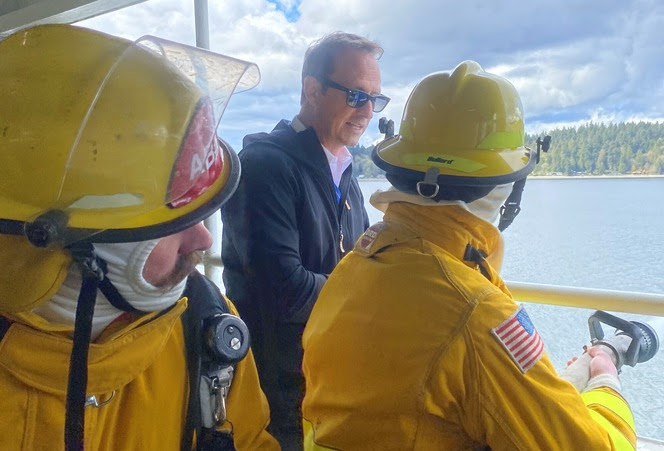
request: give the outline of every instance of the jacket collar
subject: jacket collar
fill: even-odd
[[[269,135],[262,134],[248,135],[244,140],[245,147],[258,140],[268,139],[268,141],[293,158],[303,164],[319,170],[325,170],[329,172],[329,164],[326,155],[314,129],[310,127],[298,133],[292,128],[290,120],[281,120],[275,127]]]
[[[479,269],[478,262],[465,259],[468,245],[486,254],[487,258],[481,263],[491,282],[499,286],[504,286],[498,274],[502,260],[503,246],[502,237],[498,229],[491,224],[478,218],[463,208],[453,205],[434,207],[424,207],[404,202],[394,202],[389,204],[383,222],[375,223],[357,240],[354,251],[365,256],[371,256],[386,247],[416,239],[425,240],[442,249],[470,267]]]
[[[88,362],[88,393],[107,393],[128,383],[144,371],[155,361],[166,344],[176,323],[186,308],[187,301],[184,297],[172,308],[160,316],[158,312],[145,315],[109,333],[104,333],[97,342],[90,344]],[[31,323],[15,322],[10,328],[0,344],[0,365],[25,384],[40,390],[62,396],[66,393],[72,340],[66,335],[37,329]],[[21,315],[22,320],[28,319],[25,315]]]
[[[463,260],[466,245],[469,244],[479,250],[483,251],[490,256],[500,245],[501,236],[497,228],[491,224],[478,218],[471,213],[461,207],[453,205],[437,207],[423,207],[403,202],[390,203],[385,216],[385,221],[401,225],[409,228],[418,236],[437,245]]]

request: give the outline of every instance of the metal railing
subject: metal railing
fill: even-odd
[[[526,302],[559,306],[605,310],[664,317],[664,295],[659,294],[609,290],[521,282],[505,281],[515,299]],[[206,273],[217,283],[221,283],[219,275],[222,264],[220,256],[207,254],[204,263]]]
[[[507,281],[507,286],[515,299],[527,302],[560,306],[584,308],[658,316],[664,317],[664,295],[638,292],[631,292],[597,289],[530,283]]]

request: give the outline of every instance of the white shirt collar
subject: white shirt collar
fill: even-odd
[[[336,156],[328,149],[324,146],[321,145],[324,151],[330,167],[334,182],[338,187],[343,173],[352,162],[352,156],[348,149],[344,146],[338,156]],[[296,114],[291,122],[291,126],[296,133],[300,133],[307,129],[307,128],[302,122]]]

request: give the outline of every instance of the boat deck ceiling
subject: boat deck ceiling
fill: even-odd
[[[86,19],[145,1],[146,0],[0,0],[0,34],[8,34],[23,27],[46,23],[72,23]]]

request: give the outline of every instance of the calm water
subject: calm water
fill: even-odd
[[[664,210],[661,205],[664,194],[664,178],[642,179],[531,179],[527,182],[522,202],[522,211],[513,224],[505,232],[505,258],[502,275],[505,280],[664,294]],[[632,405],[639,435],[664,440],[664,350],[653,359],[634,368],[626,366],[621,376],[625,396]],[[569,357],[580,354],[582,345],[589,341],[587,320],[593,311],[589,310],[528,304],[528,312],[543,338],[556,368],[561,371]],[[368,203],[369,194],[390,186],[386,181],[362,181],[360,185],[365,196],[367,210],[372,223],[382,220],[382,214]],[[660,331],[664,331],[664,318],[619,314],[623,318],[648,322]],[[664,334],[660,332],[660,341],[664,341]]]

